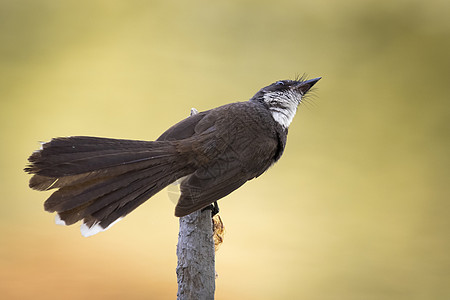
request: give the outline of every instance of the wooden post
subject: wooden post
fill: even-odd
[[[177,275],[178,288],[177,299],[182,300],[199,299],[214,299],[215,283],[215,252],[212,227],[211,210],[197,211],[189,215],[180,218],[180,228],[177,249],[178,262],[176,271]]]
[[[176,270],[177,276],[178,287],[177,300],[189,300],[193,299],[197,300],[210,299],[214,299],[215,285],[215,245],[213,235],[213,227],[211,214],[211,210],[208,209],[203,211],[200,210],[183,217],[179,218],[180,227],[179,232],[177,248],[177,253],[178,261]],[[191,109],[191,115],[196,114],[197,110]]]

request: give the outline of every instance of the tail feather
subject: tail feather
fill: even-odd
[[[126,215],[169,184],[179,178],[193,172],[192,168],[186,165],[184,158],[177,150],[175,142],[160,141],[156,142],[149,142],[86,137],[69,137],[67,138],[57,138],[43,145],[41,150],[33,153],[29,159],[30,165],[24,170],[34,175],[30,181],[30,187],[40,190],[58,189],[45,201],[44,208],[48,211],[58,213],[57,222],[71,225],[83,219],[82,233],[88,235],[106,229],[119,219]]]
[[[162,158],[166,158],[170,156],[167,152],[167,143],[161,142],[154,142],[158,145],[152,145],[152,148],[138,151],[132,151],[116,149],[112,150],[94,152],[72,153],[55,154],[47,153],[45,149],[32,155],[29,159],[31,165],[25,171],[48,177],[57,177],[80,174],[100,170],[106,168],[121,166],[125,164],[135,164],[157,159]]]
[[[72,153],[93,152],[97,152],[103,150],[109,150],[113,149],[120,150],[144,148],[153,143],[154,142],[149,141],[103,138],[99,137],[81,136],[72,136],[68,137],[61,137],[55,138],[48,142],[42,144],[42,150],[46,150],[50,153]]]
[[[155,159],[161,158],[163,157],[151,157],[153,158],[146,161],[134,162],[127,161],[120,165],[111,167],[105,167],[101,169],[87,172],[79,174],[55,176],[49,177],[51,176],[38,175],[42,172],[40,168],[36,171],[26,168],[27,172],[36,174],[31,179],[29,184],[30,188],[43,191],[55,188],[61,188],[67,186],[71,186],[84,183],[97,181],[103,179],[114,177],[132,171],[136,171],[151,166],[155,164]],[[32,168],[38,168],[36,163],[31,165]],[[102,159],[100,156],[98,159]],[[46,158],[42,158],[44,161]]]
[[[140,163],[140,162],[170,155],[170,150],[174,150],[170,143],[164,142],[160,142],[138,141],[76,136],[72,137],[56,138],[47,143],[42,143],[42,149],[34,152],[29,158],[30,165],[24,170],[27,172],[49,177],[57,177],[80,174],[121,165],[126,164]]]
[[[146,200],[159,191],[158,189],[155,189],[155,185],[148,187],[144,186],[127,195],[119,201],[112,202],[91,214],[93,218],[90,222],[88,220],[88,225],[96,222],[96,220],[100,220],[99,224],[102,228],[106,228],[113,222],[117,219],[124,216],[133,210],[146,201]]]
[[[160,173],[170,169],[171,164],[167,163],[161,163],[161,164],[151,167],[128,172],[114,177],[109,177],[103,180],[99,179],[93,183],[89,182],[75,185],[71,185],[61,188],[50,196],[45,203],[45,210],[52,212],[62,210],[69,210],[92,199],[96,199],[102,196],[122,188],[126,190],[131,190],[135,185],[148,184],[148,181],[155,181],[159,180]]]
[[[31,178],[29,183],[29,187],[36,190],[43,191],[62,187],[71,185],[80,184],[94,180],[97,178],[102,178],[103,176],[97,176],[99,172],[92,172],[86,173],[76,175],[61,177],[49,177],[36,174]]]
[[[166,176],[161,178],[151,186],[145,186],[135,191],[134,193],[127,196],[119,201],[114,202],[92,214],[95,218],[102,220],[99,224],[104,228],[108,227],[112,223],[117,219],[124,216],[135,209],[151,197],[175,180],[170,174]],[[123,199],[127,200],[129,201],[123,201]]]

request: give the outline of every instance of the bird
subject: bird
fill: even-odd
[[[90,236],[107,229],[171,183],[181,179],[180,189],[181,193],[175,208],[175,217],[182,217],[208,206],[231,193],[248,181],[258,177],[279,160],[285,149],[289,127],[303,98],[322,77],[307,80],[303,77],[292,80],[279,80],[261,89],[247,101],[231,103],[191,115],[168,129],[154,141],[146,141],[85,136],[58,137],[41,144],[41,148],[31,154],[24,171],[32,175],[28,187],[40,191],[55,190],[44,203],[44,210],[55,214],[55,223],[62,225],[70,225],[82,221],[81,230],[82,236]]]

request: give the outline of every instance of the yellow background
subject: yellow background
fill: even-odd
[[[42,142],[57,136],[83,135],[152,140],[172,124],[187,116],[191,107],[204,110],[234,101],[245,101],[266,84],[306,73],[310,78],[322,76],[313,95],[300,109],[290,129],[285,156],[268,172],[219,202],[226,231],[225,241],[216,256],[216,299],[393,299],[450,299],[449,145],[450,45],[450,1],[418,1],[204,1],[115,1],[1,0],[0,5],[0,204],[0,298],[5,299],[174,299],[176,294],[176,249],[178,226],[167,191],[161,192],[108,231],[89,238],[81,237],[78,225],[67,227],[53,225],[53,216],[43,211],[42,202],[51,194],[28,189],[29,176],[22,171],[28,156]]]

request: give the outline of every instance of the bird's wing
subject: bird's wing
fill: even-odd
[[[207,115],[209,111],[205,111],[194,115],[192,115],[174,125],[164,132],[156,141],[169,141],[180,140],[188,138],[192,136],[196,133],[195,129],[198,123]]]
[[[244,184],[247,180],[252,179],[247,177],[239,160],[232,153],[228,153],[222,155],[209,166],[200,168],[195,172],[187,177],[181,184],[181,195],[175,210],[175,215],[179,217],[187,215],[212,203],[229,194]]]

